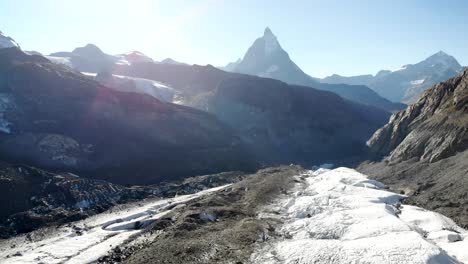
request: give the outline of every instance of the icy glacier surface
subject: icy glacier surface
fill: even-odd
[[[371,180],[354,170],[346,168],[338,168],[333,170],[319,169],[299,176],[302,180],[296,187],[294,194],[280,199],[265,208],[259,216],[261,218],[279,218],[283,223],[279,231],[280,237],[271,239],[257,248],[251,258],[252,263],[285,263],[289,264],[312,263],[451,263],[468,262],[468,246],[467,231],[457,226],[452,220],[437,213],[407,205],[401,205],[400,201],[404,196],[388,191],[384,184]]]

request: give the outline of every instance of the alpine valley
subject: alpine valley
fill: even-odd
[[[0,32],[0,218],[0,263],[297,263],[468,263],[468,75],[468,71],[453,57],[441,51],[418,63],[406,65],[395,71],[382,70],[375,75],[312,77],[293,62],[269,27],[256,39],[242,58],[223,67],[191,64],[170,59],[156,60],[140,51],[111,54],[93,44],[44,55],[36,51],[26,51],[12,38]]]

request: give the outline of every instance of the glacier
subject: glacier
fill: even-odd
[[[257,248],[251,258],[251,263],[283,263],[287,264],[318,263],[468,263],[468,246],[467,231],[459,227],[450,219],[437,213],[413,206],[399,203],[405,196],[390,192],[384,184],[369,179],[364,175],[354,170],[346,168],[338,168],[333,170],[321,169],[310,171],[299,177],[303,180],[295,189],[293,195],[286,196],[265,207],[259,215],[260,218],[276,218],[283,223],[279,229],[280,238],[275,237]]]
[[[35,231],[27,235],[23,235],[9,239],[0,241],[0,263],[73,263],[88,263],[95,262],[101,257],[107,254],[112,248],[120,245],[141,233],[144,227],[166,215],[174,209],[182,207],[189,201],[207,194],[219,191],[230,185],[225,185],[219,187],[208,189],[194,194],[179,196],[172,198],[154,201],[140,202],[131,207],[113,210],[73,223],[73,225]]]

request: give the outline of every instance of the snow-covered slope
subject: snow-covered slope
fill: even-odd
[[[389,192],[382,183],[371,180],[352,169],[339,168],[334,170],[321,169],[301,176],[304,181],[297,187],[294,194],[271,205],[259,217],[264,218],[278,218],[284,222],[279,232],[283,235],[281,239],[274,239],[257,249],[251,259],[253,263],[419,263],[451,263],[468,262],[468,232],[459,227],[451,220],[439,214],[409,205],[401,205],[399,202],[404,196]]]
[[[19,48],[19,46],[16,42],[16,41],[11,38],[12,37],[5,36],[0,30],[0,48],[11,48],[16,47],[14,48]]]
[[[125,92],[132,92],[149,95],[158,99],[165,102],[173,102],[175,98],[177,92],[171,87],[160,82],[155,81],[147,79],[130,77],[121,75],[112,75],[112,77],[100,78],[100,76],[95,73],[82,72],[82,74],[89,76],[94,78],[102,84],[107,86],[112,89]]]
[[[53,63],[58,64],[62,64],[67,66],[71,68],[73,68],[73,65],[70,58],[68,57],[49,56],[48,56],[43,56],[45,57],[51,61]]]
[[[71,227],[63,226],[42,237],[41,233],[48,231],[46,230],[39,230],[27,236],[22,236],[0,242],[0,263],[88,263],[97,261],[100,257],[104,255],[114,247],[118,246],[133,235],[137,235],[146,226],[152,223],[165,215],[175,208],[184,206],[185,202],[204,195],[221,190],[229,185],[209,189],[192,195],[188,195],[141,204],[128,209],[117,210],[95,216],[82,221],[75,222]]]

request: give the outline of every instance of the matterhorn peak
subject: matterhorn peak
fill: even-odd
[[[266,27],[264,31],[264,36],[274,36],[274,35],[270,28],[268,27]]]

